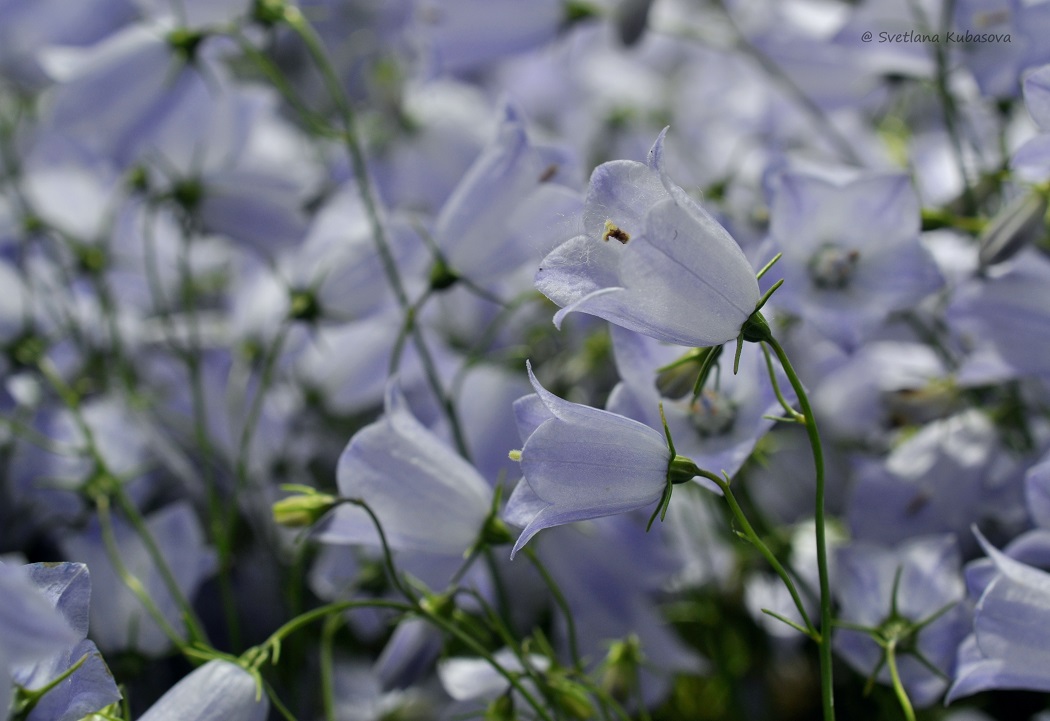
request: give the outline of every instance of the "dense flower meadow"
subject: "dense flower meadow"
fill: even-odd
[[[0,0],[0,721],[453,721],[1050,720],[1050,0]]]

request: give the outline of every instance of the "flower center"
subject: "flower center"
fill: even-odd
[[[812,256],[809,266],[810,275],[815,286],[822,289],[843,289],[849,286],[860,256],[860,252],[854,249],[847,250],[833,244],[825,244]]]
[[[608,241],[611,237],[617,240],[622,244],[626,244],[630,239],[630,234],[617,226],[610,220],[606,220],[604,226],[604,231],[601,237],[603,241]]]
[[[702,437],[710,437],[726,435],[730,432],[735,423],[737,412],[736,404],[728,397],[717,390],[705,389],[698,399],[690,405],[692,425]]]

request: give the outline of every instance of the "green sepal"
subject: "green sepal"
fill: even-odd
[[[555,707],[570,717],[576,719],[592,719],[595,715],[595,708],[584,686],[579,683],[560,674],[551,674],[548,678],[548,688]]]
[[[767,342],[773,339],[771,330],[767,322],[761,312],[756,310],[745,322],[741,329],[741,335],[743,340],[754,343]]]
[[[669,483],[675,485],[687,482],[701,474],[701,470],[691,459],[677,454],[670,462],[668,470],[668,479]]]
[[[453,271],[443,260],[439,258],[432,267],[429,276],[430,289],[434,291],[439,291],[444,290],[454,285],[460,280],[460,276]]]

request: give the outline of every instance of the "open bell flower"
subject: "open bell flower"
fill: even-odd
[[[752,266],[729,233],[664,172],[662,160],[665,131],[658,137],[645,164],[621,159],[597,166],[591,177],[583,216],[584,233],[563,243],[545,258],[535,278],[536,288],[562,308],[553,319],[558,327],[569,312],[584,312],[658,340],[688,346],[716,346],[737,337],[759,303],[760,293]]]
[[[517,400],[513,406],[525,444],[519,454],[523,478],[514,491],[505,510],[505,518],[512,523],[525,526],[512,551],[511,558],[534,535],[544,528],[622,513],[651,506],[662,498],[672,466],[672,454],[664,435],[640,422],[616,414],[563,400],[541,386],[528,363],[528,373],[536,393]]]

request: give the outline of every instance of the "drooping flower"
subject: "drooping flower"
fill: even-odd
[[[738,245],[725,229],[665,174],[662,161],[664,133],[660,135],[650,152],[646,163],[622,160],[601,164],[592,174],[584,208],[584,233],[562,244],[545,258],[535,278],[536,288],[563,308],[553,318],[558,327],[567,314],[578,310],[662,341],[689,346],[716,346],[736,337],[759,303],[760,294],[754,271]]]
[[[11,700],[13,691],[10,667],[16,664],[29,664],[44,660],[77,642],[77,635],[59,611],[48,604],[45,597],[22,569],[0,563],[0,596],[4,601],[0,606],[0,632],[4,641],[0,646],[0,709],[7,709]]]
[[[491,490],[475,468],[414,417],[395,381],[387,385],[384,417],[354,434],[340,458],[337,471],[339,489],[342,497],[363,499],[379,519],[390,549],[413,550],[455,555],[463,553],[479,538],[491,504]],[[379,541],[374,524],[362,508],[341,504],[318,533],[319,540],[332,543],[377,545]]]
[[[947,702],[988,689],[1022,689],[1050,691],[1050,626],[1050,574],[1009,557],[989,544],[980,533],[975,531],[979,541],[994,564],[997,573],[982,593],[975,609],[974,633],[960,646],[955,681],[947,696]]]
[[[265,695],[258,697],[256,681],[248,671],[233,663],[222,660],[212,660],[192,672],[173,687],[140,717],[140,721],[262,721],[267,718],[269,703]]]
[[[513,549],[512,556],[538,531],[558,525],[622,513],[650,506],[660,500],[665,488],[672,455],[663,434],[639,422],[617,414],[566,401],[549,392],[539,383],[528,364],[528,373],[536,394],[519,399],[514,405],[524,443],[520,458],[523,477],[508,503],[507,516],[512,522],[529,520]]]

